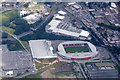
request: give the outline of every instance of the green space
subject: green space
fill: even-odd
[[[15,51],[24,50],[24,49],[20,43],[16,40],[12,41],[9,41],[7,45],[8,45],[8,49],[11,51]]]
[[[6,34],[8,33],[2,32],[2,36],[0,36],[4,39],[5,38],[12,38],[11,35]]]
[[[15,29],[15,30],[14,34],[17,35],[22,34],[24,32],[28,31],[30,29],[30,25],[27,23],[28,22],[23,19],[17,19],[13,21],[13,24],[17,26],[8,26],[11,27],[14,29]]]
[[[35,9],[40,9],[41,2],[40,4],[40,2],[36,2],[38,3],[33,7],[33,11]],[[31,4],[33,4],[32,2]]]
[[[30,3],[30,2],[27,3],[23,5],[24,8],[28,8],[28,7]]]
[[[51,17],[51,19],[47,20],[47,22],[42,25],[38,30],[34,31],[34,33],[32,34],[30,34],[21,38],[20,39],[24,41],[33,40],[39,39],[43,39],[56,40],[78,40],[73,38],[74,37],[68,37],[60,35],[50,34],[51,33],[46,33],[45,28],[48,23],[52,20],[53,17]]]
[[[86,46],[78,46],[74,47],[64,47],[64,48],[67,54],[68,53],[75,53],[86,52],[90,52],[90,49]]]
[[[19,16],[19,10],[10,10],[6,11],[1,14],[0,15],[1,16],[3,16],[1,18],[2,22],[0,22],[1,23],[6,24],[4,23],[8,22],[13,19]]]
[[[74,74],[74,72],[70,71],[65,71],[61,72],[54,72],[54,75],[59,76],[69,76]]]
[[[36,67],[39,71],[41,67],[42,69],[42,65],[39,63],[35,61],[35,62]]]
[[[66,64],[68,62],[58,62],[60,63],[56,63],[54,64],[41,69],[39,72],[43,72],[51,68],[52,68]]]
[[[2,30],[9,33],[13,34],[15,31],[14,29],[8,27],[2,26],[4,27],[0,27],[0,30]]]
[[[29,51],[30,51],[29,44],[27,41],[21,41],[25,48]]]
[[[40,70],[41,66],[42,65],[37,64],[39,65],[36,65],[36,66],[38,70],[37,74],[30,75],[25,77],[26,78],[41,78],[41,73],[49,69],[60,66],[68,63],[66,62],[59,62],[54,64],[41,69]]]
[[[27,23],[27,21],[21,18],[16,18],[15,20],[9,23],[3,24],[6,26],[2,27],[1,28],[1,29],[6,31],[7,32],[11,33],[12,34],[18,35],[22,34],[22,33],[30,30],[30,28],[32,28],[38,25],[39,23],[40,25],[41,20],[37,21],[36,23],[32,24],[31,25]]]
[[[2,41],[2,44],[7,44],[9,50],[12,51],[17,51],[24,50],[24,49],[20,43],[16,40],[11,40],[13,41],[10,40],[6,40],[8,41]]]
[[[115,68],[120,74],[120,66],[116,64]]]
[[[38,61],[40,61],[44,63],[54,62],[53,61],[57,58],[51,58],[47,59],[38,59]]]

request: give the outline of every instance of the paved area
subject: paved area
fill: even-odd
[[[31,54],[25,51],[10,51],[8,50],[6,45],[2,45],[2,51],[3,49],[2,54],[2,64],[3,76],[8,76],[8,77],[10,76],[6,75],[6,72],[9,71],[13,71],[14,74],[12,75],[15,76],[19,74],[23,73],[30,70],[30,71],[34,69],[32,58]]]
[[[64,40],[54,40],[56,41],[51,41],[51,45],[53,48],[53,53],[56,53],[58,50],[58,46],[60,43],[66,41]]]
[[[0,46],[0,78],[2,75],[2,46]]]
[[[109,54],[110,54],[110,52],[104,48],[102,47],[97,47],[99,53],[102,60],[106,60],[111,58]]]

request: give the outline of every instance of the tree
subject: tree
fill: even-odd
[[[15,26],[16,25],[14,34],[18,35],[29,30],[30,30],[31,25],[28,24],[27,21],[26,21],[23,19],[18,19],[14,21]]]
[[[25,8],[28,8],[29,4],[30,3],[27,3],[23,5]]]

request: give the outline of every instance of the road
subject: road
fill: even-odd
[[[77,17],[74,15],[72,14],[63,7],[62,9],[68,13],[68,14],[72,19],[75,19],[77,22],[80,23],[82,26],[85,27],[87,31],[89,31],[90,34],[94,37],[98,43],[102,46],[101,46],[106,48],[106,47],[104,43],[102,44],[101,41],[104,42],[101,38],[100,39],[98,35],[94,32],[94,35],[93,32],[90,31],[89,28],[82,22],[80,17]],[[114,56],[111,53],[109,54],[112,57],[112,60],[120,66],[120,64],[119,63],[118,60],[116,58],[114,58]],[[101,41],[98,40],[101,40]],[[95,35],[96,34],[96,36]],[[97,36],[97,37],[96,36]],[[99,39],[98,38],[99,38]]]
[[[36,74],[38,72],[36,71],[34,72],[29,72],[19,76],[15,77],[16,78],[23,78],[27,76],[32,74]]]
[[[71,18],[74,19],[84,27],[85,27],[88,32],[89,30],[89,32],[96,40],[100,45],[101,43],[94,35],[93,33],[92,35],[92,33],[87,27],[81,20],[81,19],[75,16],[69,12],[64,8],[63,7],[64,12],[65,10]]]
[[[34,73],[32,69],[32,71],[19,76],[15,77],[16,78],[22,78],[31,74],[33,74],[37,73],[36,68],[34,65]],[[7,33],[17,40],[22,46],[25,50],[25,51],[29,53],[29,52],[25,46],[23,44],[18,38],[18,37],[10,33],[6,32]],[[3,32],[1,29],[0,31]],[[5,31],[4,30],[4,32],[5,32]],[[35,63],[34,64],[35,66]]]
[[[25,2],[21,3],[18,5],[14,7],[1,7],[4,9],[0,11],[0,13],[1,13],[8,10],[22,10],[23,5],[29,2]]]
[[[29,52],[23,44],[18,38],[17,36],[7,32],[0,30],[2,32],[4,32],[8,34],[18,41],[27,52],[29,53]]]
[[[55,11],[51,13],[50,12],[49,16],[48,16],[43,20],[42,21],[39,25],[34,28],[34,32],[35,31],[38,29],[44,24],[49,21],[49,19],[57,12]],[[24,36],[31,34],[33,34],[33,31],[29,31],[25,32],[17,36],[19,39]],[[5,40],[15,40],[12,38],[5,38],[7,39],[2,39]]]
[[[89,80],[86,78],[88,78],[85,73],[85,72],[82,67],[81,64],[78,63],[79,67],[79,68],[81,71],[85,79],[85,80]]]

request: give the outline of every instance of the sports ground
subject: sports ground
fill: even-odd
[[[65,46],[64,44],[64,49],[66,53],[77,53],[86,52],[90,52],[91,51],[89,47],[87,46],[89,45],[82,45],[82,46],[78,44],[73,44],[75,45],[69,45]]]

